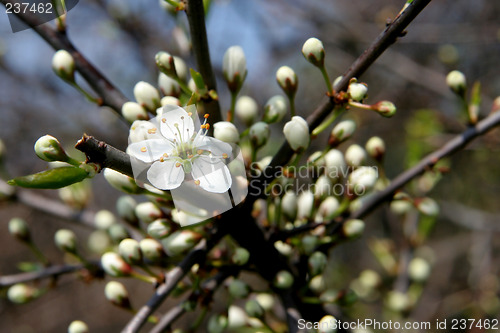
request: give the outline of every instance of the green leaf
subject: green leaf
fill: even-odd
[[[44,267],[39,263],[35,262],[19,262],[17,265],[17,267],[20,271],[25,272],[32,272],[40,270],[40,269]]]
[[[206,88],[206,86],[202,76],[199,72],[197,72],[191,68],[190,71],[191,75],[200,95],[204,95],[207,93]]]
[[[80,182],[88,177],[88,172],[79,167],[67,166],[69,167],[64,167],[47,170],[36,174],[19,177],[8,181],[9,185],[29,188],[48,189],[58,189],[75,183]]]

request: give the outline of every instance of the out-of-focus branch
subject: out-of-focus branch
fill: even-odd
[[[15,14],[20,19],[28,25],[56,50],[64,49],[70,53],[74,58],[76,69],[100,97],[102,106],[107,106],[113,109],[117,114],[121,116],[121,107],[128,99],[96,68],[77,50],[68,38],[65,32],[58,31],[47,24],[42,24],[38,17],[27,11],[24,13],[20,12]],[[1,0],[2,5],[20,3],[15,0]]]
[[[206,31],[204,7],[202,0],[187,0],[186,11],[189,23],[193,52],[195,56],[197,67],[203,78],[207,86],[208,90],[216,90],[216,80],[211,63]],[[222,120],[222,117],[219,104],[217,100],[211,100],[205,104],[205,112],[210,114],[209,122],[212,124]]]
[[[38,271],[9,275],[0,277],[0,288],[4,287],[8,287],[15,284],[19,283],[23,283],[35,280],[52,277],[56,277],[60,275],[74,272],[84,268],[84,264],[78,264],[76,265],[56,265],[48,267]]]

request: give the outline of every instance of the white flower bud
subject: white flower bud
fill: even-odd
[[[314,203],[314,195],[310,190],[306,190],[301,193],[298,197],[297,205],[298,209],[297,212],[297,219],[307,219],[311,217]]]
[[[326,267],[328,261],[327,256],[323,253],[318,251],[316,252],[315,252],[309,257],[308,262],[309,269],[312,276],[314,276],[323,273],[323,272]]]
[[[21,283],[17,283],[10,287],[7,292],[7,298],[12,302],[18,304],[22,304],[26,303],[32,299],[34,298],[36,290],[33,288],[25,284]]]
[[[160,208],[151,202],[145,202],[137,205],[135,209],[136,216],[145,223],[150,223],[155,220],[162,217],[164,215],[163,214]]]
[[[229,283],[228,288],[229,294],[234,298],[238,299],[239,298],[244,298],[248,296],[250,289],[248,285],[244,282],[238,279],[234,279]]]
[[[246,302],[245,306],[245,310],[249,317],[262,318],[264,314],[265,311],[259,303],[258,301],[254,300],[250,300]]]
[[[446,82],[452,91],[459,95],[463,95],[465,93],[466,89],[466,78],[465,76],[462,72],[455,70],[449,73],[446,78]]]
[[[131,273],[132,270],[129,264],[126,263],[121,256],[114,252],[107,252],[101,256],[101,265],[103,269],[108,275],[116,277],[127,276]]]
[[[356,196],[361,196],[365,194],[370,191],[374,187],[378,177],[378,173],[377,170],[371,167],[360,167],[353,171],[350,176],[348,184],[350,189],[353,191]]]
[[[327,176],[333,180],[337,180],[344,177],[347,171],[347,165],[343,155],[340,151],[335,149],[331,149],[325,154],[324,159],[326,167]]]
[[[198,91],[198,89],[195,82],[193,78],[191,78],[188,82],[188,88],[193,92]]]
[[[411,201],[403,200],[393,200],[390,204],[390,211],[397,215],[403,215],[410,211],[413,207],[413,205]]]
[[[373,289],[380,285],[382,281],[378,273],[372,270],[368,269],[361,272],[359,277],[358,279],[362,286],[368,289]]]
[[[268,311],[273,309],[275,303],[274,298],[271,294],[267,293],[260,293],[255,296],[256,301],[261,305],[261,307],[266,311]]]
[[[208,333],[223,333],[227,327],[228,325],[228,319],[227,317],[223,315],[218,314],[210,317],[208,321],[207,328]]]
[[[237,248],[236,248],[231,258],[233,263],[237,265],[245,265],[248,261],[250,257],[250,255],[249,251],[244,248],[239,247]]]
[[[181,88],[179,84],[173,79],[163,73],[159,73],[158,80],[158,85],[162,93],[166,96],[173,96],[177,97],[179,96],[181,92]]]
[[[371,106],[373,109],[381,115],[388,118],[393,116],[396,112],[397,111],[396,107],[392,102],[388,101],[381,101]]]
[[[74,59],[70,53],[65,50],[58,50],[54,55],[52,59],[52,67],[55,73],[60,77],[65,80],[70,82],[74,82],[75,63]]]
[[[140,241],[139,245],[144,258],[154,263],[159,262],[165,255],[165,253],[161,244],[156,240],[149,238],[145,238]]]
[[[364,231],[365,225],[364,221],[356,219],[352,219],[347,221],[342,225],[342,229],[344,234],[347,238],[356,238],[362,235],[363,231]]]
[[[323,275],[316,275],[310,280],[308,285],[310,290],[317,294],[319,294],[325,291],[327,286],[326,285],[325,279]]]
[[[294,221],[297,215],[297,210],[298,210],[297,206],[298,202],[297,195],[292,191],[287,191],[282,198],[281,203],[281,207],[283,214],[288,220],[293,221]]]
[[[106,284],[105,289],[105,295],[108,300],[115,305],[123,308],[130,309],[131,307],[129,299],[129,295],[125,287],[122,283],[115,281],[111,281]]]
[[[167,255],[172,256],[176,256],[186,252],[192,248],[202,236],[200,234],[190,230],[181,230],[173,233],[160,241],[163,246]]]
[[[354,83],[349,84],[348,91],[352,100],[358,102],[359,102],[366,98],[367,92],[368,92],[368,88],[366,84],[362,83],[352,82]]]
[[[177,77],[176,67],[174,63],[174,57],[167,52],[161,51],[155,55],[155,60],[156,64],[160,70],[162,72],[167,75],[171,77]]]
[[[171,229],[171,227],[166,219],[157,219],[148,225],[147,229],[147,233],[152,237],[156,239],[161,239],[165,237],[170,233]]]
[[[345,154],[345,159],[348,165],[354,167],[358,167],[362,165],[365,161],[367,156],[366,151],[360,146],[356,144],[352,144],[354,145],[349,146],[346,151]]]
[[[343,76],[339,76],[332,82],[332,86],[335,87],[343,78]]]
[[[351,120],[345,120],[338,123],[332,130],[329,139],[329,145],[333,147],[337,146],[351,137],[354,132],[356,128],[356,123]]]
[[[431,268],[429,264],[425,259],[419,258],[413,258],[410,262],[408,268],[408,273],[410,278],[415,281],[420,282],[425,282],[429,276],[431,271]]]
[[[337,332],[337,326],[333,324],[337,323],[336,322],[336,318],[335,317],[330,315],[326,315],[320,319],[319,324],[318,322],[319,328],[318,332],[321,333],[333,333]]]
[[[87,325],[85,322],[78,320],[74,320],[76,321],[71,322],[69,326],[68,327],[68,333],[89,333],[89,330]]]
[[[316,151],[308,157],[307,162],[308,163],[314,163],[315,166],[320,167],[324,167],[325,165],[325,161],[323,155],[322,157],[323,153],[320,151]]]
[[[226,121],[219,121],[213,125],[214,129],[214,137],[219,140],[224,142],[233,143],[238,143],[240,138],[240,136],[238,130],[234,124],[230,122]]]
[[[150,112],[154,112],[160,105],[160,96],[157,90],[150,84],[144,81],[140,81],[135,85],[133,93],[135,98],[138,103]]]
[[[130,237],[130,236],[126,228],[122,225],[118,223],[115,223],[110,226],[107,230],[108,233],[111,239],[114,243],[119,244],[122,240]]]
[[[376,136],[374,136],[368,140],[365,146],[365,148],[369,156],[373,158],[378,161],[382,159],[384,155],[386,150],[384,141],[380,138]]]
[[[137,184],[134,179],[124,174],[109,168],[105,168],[103,173],[106,180],[112,187],[123,192],[130,194],[138,194],[143,191]]]
[[[19,240],[25,242],[30,241],[31,238],[29,229],[27,224],[25,220],[20,218],[12,218],[9,222],[8,227],[9,233],[13,236],[17,238]]]
[[[250,134],[250,139],[253,145],[257,148],[261,147],[266,144],[268,139],[270,135],[270,131],[269,126],[267,123],[263,122],[257,122],[250,127],[249,136]]]
[[[309,62],[318,67],[323,67],[324,65],[325,52],[323,44],[319,39],[315,38],[310,38],[303,44],[302,51],[303,55]]]
[[[276,78],[278,83],[285,93],[289,98],[293,98],[297,90],[298,84],[298,79],[293,69],[287,66],[281,66],[276,73]]]
[[[313,235],[304,235],[301,241],[302,246],[306,255],[310,255],[314,250],[318,244],[318,237]]]
[[[239,307],[234,305],[230,305],[228,311],[228,327],[229,331],[233,331],[246,325],[248,321],[248,317],[243,309]]]
[[[57,247],[63,252],[76,253],[76,236],[74,232],[70,230],[66,229],[60,229],[55,233],[54,240]]]
[[[173,96],[166,96],[162,98],[160,102],[162,107],[166,105],[172,105],[181,106],[181,103],[179,99]],[[159,108],[158,110],[157,108],[157,116],[160,117],[163,113],[163,108]]]
[[[174,63],[177,74],[177,75],[181,80],[185,81],[187,78],[188,73],[188,69],[186,64],[183,59],[177,56],[174,56]]]
[[[132,123],[130,128],[129,135],[129,143],[133,143],[153,139],[158,139],[162,138],[161,134],[150,130],[158,127],[150,121],[139,120]]]
[[[247,126],[250,126],[254,122],[258,115],[258,106],[255,100],[248,96],[241,96],[237,101],[235,105],[235,114],[238,119]]]
[[[124,118],[131,123],[132,123],[137,120],[147,120],[148,116],[146,110],[139,104],[135,102],[129,102],[131,101],[124,103],[121,109],[121,113]]]
[[[318,209],[315,219],[316,222],[322,222],[330,220],[334,217],[340,205],[338,201],[335,197],[331,196],[329,196],[324,200],[322,201]]]
[[[333,303],[339,300],[340,293],[338,290],[334,289],[328,289],[321,293],[321,294],[319,297],[320,301],[324,303]]]
[[[263,121],[267,123],[272,123],[281,121],[287,112],[287,101],[282,95],[277,95],[270,98],[264,107],[264,112]]]
[[[294,280],[293,276],[290,272],[283,270],[277,273],[273,281],[274,286],[275,286],[280,289],[287,289],[293,286]]]
[[[88,238],[87,243],[88,248],[93,252],[97,254],[102,254],[112,246],[112,243],[110,237],[106,231],[102,230],[96,230],[91,233]]]
[[[245,79],[247,73],[246,64],[246,60],[245,55],[243,49],[239,46],[231,46],[226,52],[223,59],[223,74],[226,81],[228,85],[229,89],[232,93],[236,93],[240,90],[243,83]]]
[[[44,135],[37,140],[34,146],[34,150],[37,156],[41,159],[47,161],[58,161],[67,162],[69,158],[62,147],[59,141],[54,137],[50,135]]]
[[[283,132],[287,141],[291,147],[295,151],[300,151],[305,149],[309,146],[310,140],[309,127],[306,121],[302,117],[298,116],[294,116],[291,121],[287,122],[283,128]]]
[[[137,225],[138,219],[135,213],[135,208],[137,204],[134,198],[130,196],[121,196],[116,203],[116,209],[118,216],[128,223],[132,225]],[[105,173],[106,171],[108,169],[105,169]]]
[[[142,261],[142,253],[138,241],[130,238],[126,238],[121,241],[118,248],[118,251],[122,258],[128,263],[134,265],[140,264]]]
[[[415,204],[417,208],[422,214],[430,216],[437,216],[439,213],[439,206],[436,202],[436,201],[430,198],[427,197],[419,200],[415,200]]]
[[[407,310],[410,305],[410,301],[408,297],[408,295],[398,291],[390,291],[386,299],[386,304],[389,309],[396,312],[401,312]]]
[[[282,255],[287,256],[288,256],[292,254],[293,250],[292,246],[280,240],[279,240],[274,243],[274,246]]]
[[[315,198],[319,198],[317,199],[323,198],[331,194],[332,190],[332,183],[330,179],[325,175],[321,175],[317,180],[314,187],[314,192]]]
[[[106,210],[100,210],[95,214],[94,219],[94,223],[97,228],[97,229],[106,230],[112,225],[116,223],[117,223],[115,216],[110,211]]]

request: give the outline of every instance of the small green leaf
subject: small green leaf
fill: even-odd
[[[206,86],[202,76],[199,72],[197,72],[191,68],[190,71],[191,75],[200,95],[204,95],[207,93],[206,88]]]
[[[40,269],[44,267],[39,263],[35,262],[19,262],[17,265],[17,267],[20,271],[25,272],[32,272],[40,270]]]
[[[67,167],[55,168],[31,175],[19,177],[8,181],[9,185],[29,188],[50,189],[58,189],[81,181],[87,178],[88,174],[86,171],[78,167],[69,166]]]

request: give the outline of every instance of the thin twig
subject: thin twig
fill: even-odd
[[[48,267],[38,271],[9,275],[0,277],[0,288],[7,287],[19,283],[23,283],[44,278],[55,277],[60,275],[74,272],[84,268],[85,266],[82,264],[77,264],[75,265],[56,265]]]
[[[49,44],[56,50],[64,49],[70,53],[74,59],[76,69],[100,97],[101,101],[100,105],[112,108],[117,114],[121,116],[121,106],[129,100],[95,67],[77,50],[68,38],[65,32],[58,31],[47,24],[43,24],[37,16],[32,14],[28,10],[25,13],[21,12],[14,14],[20,19],[29,26],[45,40]],[[0,0],[3,5],[20,3],[14,0]]]

